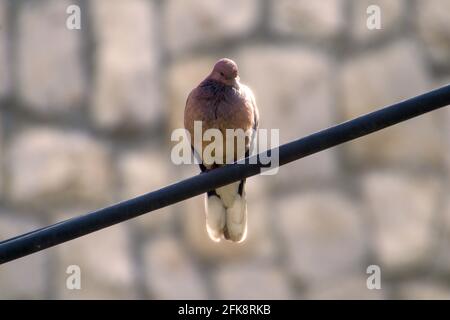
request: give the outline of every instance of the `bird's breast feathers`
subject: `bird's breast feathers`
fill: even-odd
[[[237,87],[228,86],[212,80],[205,80],[191,92],[187,99],[185,111],[185,128],[189,131],[191,138],[191,144],[195,147],[193,139],[195,137],[194,126],[194,121],[201,121],[202,125],[202,137],[207,129],[219,129],[223,137],[222,144],[216,147],[220,149],[218,154],[222,154],[225,162],[231,154],[225,147],[229,143],[235,146],[234,151],[232,156],[234,161],[242,157],[251,147],[257,127],[258,117],[258,113],[253,94],[247,86],[238,83]],[[234,136],[233,141],[227,141],[227,129],[237,130],[242,129],[245,135],[245,139],[243,147],[237,140],[237,136]],[[202,141],[202,150],[204,150],[210,143],[210,141]],[[196,150],[202,159],[202,151]]]
[[[222,131],[228,129],[242,129],[246,131],[253,128],[255,124],[255,117],[256,107],[253,95],[250,89],[246,85],[239,84],[237,88],[221,84],[215,81],[206,80],[191,92],[186,103],[185,116],[185,126],[190,132],[193,127],[194,121],[202,121],[202,127],[204,131],[213,127]]]

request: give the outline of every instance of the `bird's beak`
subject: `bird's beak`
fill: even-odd
[[[233,79],[232,82],[232,86],[237,89],[239,89],[239,77],[237,77]]]

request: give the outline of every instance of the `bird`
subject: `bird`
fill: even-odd
[[[187,98],[184,113],[184,126],[191,136],[191,147],[199,162],[199,166],[202,173],[217,169],[227,163],[227,158],[236,161],[249,155],[255,147],[259,120],[259,113],[254,94],[249,87],[241,83],[237,64],[229,58],[222,58],[216,62],[210,73],[189,94]],[[245,189],[246,179],[209,191],[205,196],[206,230],[211,240],[219,242],[223,239],[238,243],[243,242],[247,235],[247,205]],[[238,148],[238,143],[234,143],[234,150],[222,150],[223,161],[208,162],[193,142],[195,121],[201,121],[202,130],[215,129],[220,131],[224,138],[224,146],[227,138],[226,133],[227,129],[237,130],[241,129],[245,134],[244,148]],[[201,147],[207,146],[208,142],[202,140]]]

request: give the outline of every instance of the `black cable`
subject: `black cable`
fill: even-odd
[[[254,164],[248,158],[246,164],[230,164],[212,171],[195,176],[150,193],[77,217],[0,242],[0,264],[31,254],[110,226],[201,194],[236,181],[259,174],[264,166],[260,163]],[[318,132],[278,147],[280,166],[318,152],[371,133],[450,104],[450,85],[441,88],[384,108]]]

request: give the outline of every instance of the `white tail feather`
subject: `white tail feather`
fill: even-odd
[[[218,242],[221,240],[225,226],[226,220],[226,211],[220,198],[214,195],[209,197],[206,195],[205,201],[206,221],[206,225],[207,231],[209,236],[213,241]]]
[[[238,190],[240,182],[236,182],[216,189],[216,192],[222,201],[225,207],[228,208],[232,206],[235,200],[235,198],[238,194]]]
[[[227,232],[226,237],[230,240],[237,242],[242,242],[246,239],[247,231],[247,206],[245,197],[244,193],[242,198],[238,193],[232,206],[226,210],[226,228]]]
[[[233,242],[241,242],[245,240],[247,233],[247,206],[245,196],[245,192],[242,192],[242,196],[238,193],[240,181],[232,184],[216,189],[216,195],[206,196],[205,202],[206,216],[206,225],[208,234],[211,239],[216,242],[219,242],[222,237]]]

